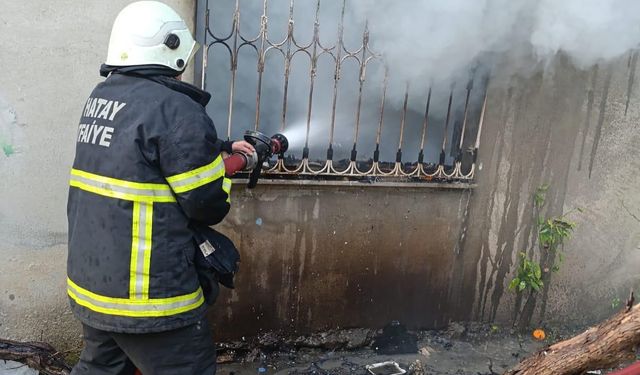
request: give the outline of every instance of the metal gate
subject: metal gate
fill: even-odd
[[[200,0],[198,6],[198,38],[203,47],[197,77],[203,89],[212,89],[214,102],[208,109],[219,131],[229,139],[237,137],[245,130],[277,131],[289,136],[294,133],[290,153],[270,161],[266,174],[273,178],[300,180],[306,179],[388,181],[399,182],[473,182],[486,103],[487,76],[471,76],[468,81],[451,84],[447,90],[434,91],[429,82],[393,82],[393,72],[386,66],[384,55],[373,50],[369,31],[376,26],[365,22],[357,33],[347,29],[352,23],[345,24],[346,0],[324,0],[322,4],[331,2],[335,14],[326,19],[337,21],[330,39],[325,37],[321,25],[321,1],[286,0],[288,9],[282,9],[282,0],[277,18],[273,10],[275,0],[214,0]],[[271,29],[278,18],[279,36]],[[407,36],[416,39],[416,49],[422,42],[418,36]],[[298,31],[306,29],[306,39]],[[356,39],[357,45],[347,45]],[[418,60],[407,64],[421,64]],[[295,22],[302,17],[306,22]]]

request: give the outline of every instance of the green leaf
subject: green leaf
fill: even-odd
[[[508,288],[511,290],[515,290],[518,285],[520,282],[519,278],[515,277],[510,283]]]
[[[540,279],[542,274],[540,265],[539,264],[535,264],[534,269],[534,275],[536,279]]]
[[[518,288],[518,290],[521,292],[522,291],[526,288],[526,284],[525,281],[520,281]]]

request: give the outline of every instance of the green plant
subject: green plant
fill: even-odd
[[[525,253],[521,252],[520,255],[521,260],[518,267],[516,277],[509,283],[509,289],[513,291],[522,292],[527,289],[538,291],[544,284],[542,280],[542,272],[541,267],[538,263],[528,259]]]
[[[613,298],[611,302],[611,306],[612,310],[614,310],[620,307],[621,303],[621,299],[617,296]]]
[[[538,233],[541,246],[545,248],[561,245],[565,239],[570,238],[572,232],[575,227],[576,223],[566,220],[563,215],[562,217],[552,218],[545,220],[543,219],[541,223],[539,223],[539,229]]]
[[[564,254],[560,249],[565,240],[569,239],[577,224],[569,220],[565,216],[573,212],[571,211],[566,214],[559,217],[544,219],[540,219],[538,223],[538,238],[540,247],[547,251],[552,251],[556,257],[554,257],[551,268],[552,272],[557,272],[564,259]]]
[[[558,271],[564,259],[563,245],[570,238],[577,224],[567,218],[576,211],[583,212],[580,208],[569,211],[559,216],[545,216],[542,212],[546,203],[547,194],[550,186],[545,184],[537,188],[533,195],[533,212],[535,225],[532,233],[535,237],[533,248],[528,251],[528,255],[524,252],[520,253],[515,277],[510,282],[509,289],[517,294],[514,321],[519,317],[519,325],[522,330],[529,324],[534,313],[537,300],[536,294],[541,291],[543,303],[540,314],[544,317],[546,306],[545,302],[551,278],[551,274]]]
[[[544,184],[537,188],[535,193],[534,194],[534,205],[537,209],[541,208],[544,204],[546,196],[549,186],[548,184]]]

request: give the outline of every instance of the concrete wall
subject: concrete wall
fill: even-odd
[[[65,284],[66,254],[66,199],[70,166],[74,155],[74,140],[81,108],[92,89],[101,79],[98,71],[106,56],[111,25],[120,9],[132,1],[68,0],[44,1],[4,1],[0,13],[0,146],[0,273],[0,337],[22,339],[42,339],[64,344],[68,347],[77,346],[80,335],[79,326],[72,318],[66,300]],[[192,23],[195,10],[191,0],[166,1]]]
[[[423,189],[400,189],[376,187],[279,187],[263,185],[253,192],[236,188],[234,209],[223,229],[235,239],[244,257],[237,290],[223,295],[223,302],[210,315],[224,337],[275,329],[294,334],[333,327],[381,326],[395,318],[414,328],[444,327],[449,320],[512,321],[516,300],[507,287],[513,276],[519,253],[533,248],[532,241],[535,237],[533,195],[539,186],[549,184],[544,215],[555,216],[579,207],[582,211],[568,216],[578,224],[573,239],[563,248],[564,258],[558,273],[552,273],[549,290],[540,297],[531,321],[577,325],[587,324],[612,313],[616,300],[624,301],[631,288],[640,289],[640,165],[639,90],[632,72],[637,68],[625,57],[603,66],[579,72],[561,56],[547,71],[527,78],[495,77],[491,83],[480,152],[477,186],[471,190]]]
[[[234,208],[222,229],[236,241],[244,257],[236,291],[225,291],[211,314],[219,337],[236,337],[274,329],[295,333],[334,327],[379,326],[395,318],[415,327],[439,327],[452,320],[510,320],[514,304],[513,295],[506,290],[518,252],[530,247],[532,210],[531,195],[537,186],[549,182],[550,214],[580,206],[585,212],[572,217],[579,223],[574,238],[565,249],[566,257],[546,299],[546,319],[567,323],[585,323],[610,313],[612,300],[625,297],[631,287],[639,288],[640,250],[639,105],[639,85],[629,85],[631,73],[637,68],[625,58],[589,71],[577,71],[561,58],[544,74],[516,79],[496,77],[490,90],[476,189],[281,186],[263,185],[250,192],[237,185],[233,192]],[[0,337],[48,340],[68,349],[78,344],[79,326],[70,315],[65,295],[66,221],[65,208],[68,178],[79,111],[92,87],[100,80],[97,70],[105,55],[111,21],[126,1],[70,1],[43,2],[31,0],[4,4],[0,19],[0,41],[0,122],[0,260]],[[192,1],[170,1],[186,18],[194,14]]]

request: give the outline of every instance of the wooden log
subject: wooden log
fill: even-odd
[[[578,375],[590,370],[610,368],[635,359],[635,349],[640,343],[640,303],[633,308],[633,292],[627,304],[623,310],[607,320],[570,339],[559,342],[541,350],[533,355],[525,359],[512,369],[506,372],[505,375]]]
[[[48,344],[37,342],[26,342],[26,343],[0,339],[0,360],[8,360],[23,363],[33,369],[39,371],[41,375],[70,375],[71,367],[65,363],[61,354]]]

